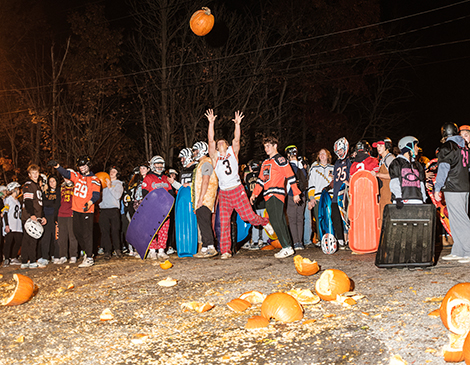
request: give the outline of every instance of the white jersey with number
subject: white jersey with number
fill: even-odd
[[[219,186],[221,190],[225,190],[233,188],[241,184],[241,183],[238,171],[239,167],[237,158],[231,145],[226,152],[225,156],[221,156],[219,152],[215,169],[215,171],[219,181]]]
[[[11,232],[23,232],[22,226],[21,215],[21,203],[11,195],[5,198],[4,203],[3,215],[8,215],[8,224]],[[6,236],[5,227],[5,220],[3,217],[3,235]]]

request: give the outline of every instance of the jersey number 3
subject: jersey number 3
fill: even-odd
[[[226,167],[225,173],[227,174],[225,175],[231,175],[232,173],[232,169],[230,165],[230,161],[228,160],[224,160],[223,163]]]
[[[86,197],[88,188],[87,185],[82,185],[82,184],[77,182],[75,186],[74,192],[74,196],[77,196],[81,198],[85,198]]]

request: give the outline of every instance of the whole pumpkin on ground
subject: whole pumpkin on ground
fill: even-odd
[[[190,28],[196,35],[200,36],[204,36],[208,34],[212,30],[215,21],[214,17],[211,13],[210,9],[206,7],[201,8],[203,9],[197,11],[191,16],[190,21]]]
[[[303,310],[301,305],[295,298],[290,295],[286,293],[277,292],[269,295],[266,298],[263,302],[261,308],[261,315],[267,319],[273,318],[281,322],[286,323],[297,321],[303,319]]]

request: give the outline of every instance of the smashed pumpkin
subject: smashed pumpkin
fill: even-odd
[[[309,276],[314,274],[318,272],[319,271],[319,267],[317,262],[315,261],[312,262],[309,258],[304,258],[300,255],[295,255],[294,260],[295,267],[297,271],[300,275]]]
[[[470,329],[470,282],[463,282],[455,285],[448,291],[441,304],[440,309],[440,315],[442,322],[447,329],[456,334],[461,335],[468,333]]]
[[[32,298],[34,291],[34,284],[32,280],[28,277],[20,274],[14,274],[13,277],[16,285],[12,294],[8,297],[2,300],[2,305],[9,306],[13,306],[22,304],[28,301]]]
[[[349,278],[343,271],[335,269],[328,269],[322,273],[320,277],[317,281],[315,285],[315,289],[318,296],[322,299],[326,301],[331,301],[336,300],[338,294],[342,294],[351,290],[351,282]]]

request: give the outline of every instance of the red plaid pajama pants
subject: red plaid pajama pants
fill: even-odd
[[[166,247],[168,235],[169,228],[170,224],[170,220],[167,218],[158,232],[157,236],[153,239],[149,247],[149,249],[165,249]]]
[[[231,241],[230,237],[231,229],[230,221],[232,212],[235,209],[243,221],[248,222],[254,226],[265,225],[269,222],[269,219],[261,217],[255,214],[249,201],[244,188],[242,184],[231,190],[219,190],[219,208],[221,232],[220,243],[220,250],[222,254],[230,251],[231,245]]]

